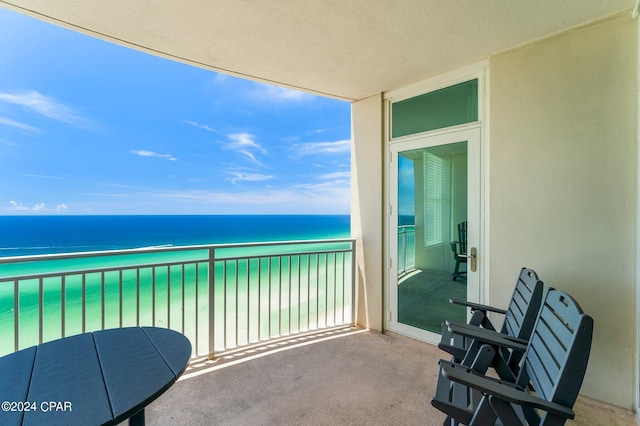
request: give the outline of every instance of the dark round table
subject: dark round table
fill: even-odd
[[[0,358],[0,425],[115,425],[127,419],[134,425],[144,424],[144,408],[174,384],[186,368],[191,355],[191,344],[185,336],[172,330],[152,327],[130,327],[98,331],[72,336],[34,346]]]

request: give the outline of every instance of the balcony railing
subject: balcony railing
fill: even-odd
[[[398,274],[399,276],[407,273],[415,268],[415,226],[413,225],[398,226]]]
[[[195,355],[207,355],[281,336],[336,326],[354,324],[355,243],[352,239],[324,240],[175,247],[0,258],[0,356],[32,345],[70,335],[107,328],[146,325],[172,328],[185,334],[191,340]]]

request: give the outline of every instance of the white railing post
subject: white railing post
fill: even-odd
[[[357,266],[357,259],[356,246],[355,240],[351,240],[351,270],[352,274],[351,279],[352,294],[351,299],[351,326],[354,327],[356,326],[356,316],[357,316],[355,311],[356,307],[356,288]]]
[[[215,350],[215,308],[215,247],[209,248],[208,271],[208,293],[209,297],[208,316],[208,334],[209,338],[208,345],[208,355],[209,359],[213,359]]]

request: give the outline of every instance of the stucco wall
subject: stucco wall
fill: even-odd
[[[358,290],[357,325],[381,331],[383,327],[383,247],[382,198],[383,155],[382,142],[382,96],[378,95],[352,103],[352,149],[351,166],[352,170],[351,201],[351,235],[357,239],[357,269]]]
[[[570,292],[596,321],[590,363],[581,393],[626,408],[634,407],[636,274],[637,84],[638,62],[637,21],[632,21],[629,14],[561,34],[490,58],[490,245],[490,296],[492,304],[506,305],[513,289],[517,272],[523,265],[535,269],[547,285]]]

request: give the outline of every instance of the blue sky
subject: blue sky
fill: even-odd
[[[245,80],[166,60],[89,37],[0,8],[0,215],[39,214],[348,214],[350,193],[350,107],[348,103]]]

